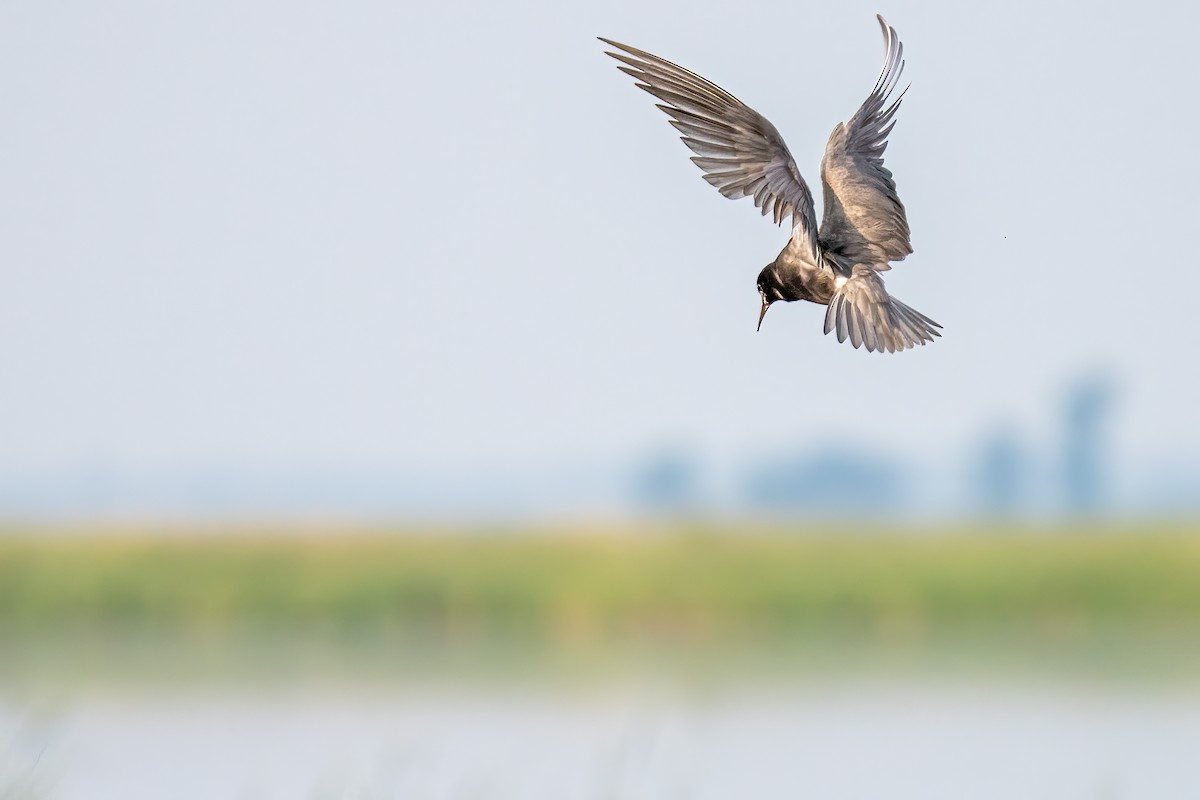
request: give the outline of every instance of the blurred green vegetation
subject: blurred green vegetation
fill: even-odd
[[[1057,531],[870,532],[698,527],[643,531],[431,532],[382,530],[291,534],[263,531],[74,534],[70,532],[9,530],[0,539],[0,648],[38,641],[274,639],[407,645],[587,649],[621,647],[759,649],[827,642],[903,645],[997,640],[1035,653],[1043,646],[1166,648],[1200,665],[1200,531],[1186,527]]]

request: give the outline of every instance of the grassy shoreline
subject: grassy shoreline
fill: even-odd
[[[892,661],[923,658],[929,652],[961,651],[1038,659],[1063,655],[1103,665],[1151,656],[1188,672],[1200,668],[1200,537],[1188,526],[1056,534],[1019,532],[1003,535],[972,532],[911,536],[845,531],[803,535],[729,527],[640,534],[619,531],[558,535],[548,529],[529,534],[477,535],[374,530],[348,536],[345,530],[289,536],[254,528],[223,534],[194,530],[159,537],[147,531],[8,534],[0,538],[0,647],[33,670],[73,652],[90,654],[95,666],[140,653],[147,663],[202,659],[253,643],[275,643],[279,652],[333,654],[332,661],[373,662],[382,671],[424,659],[430,670],[483,660],[601,662],[612,652],[651,654],[655,658],[798,659],[833,663],[841,652]]]
[[[651,536],[622,534],[469,536],[459,535],[305,535],[285,537],[247,531],[234,534],[0,536],[0,635],[84,626],[144,632],[161,628],[209,633],[225,628],[315,626],[349,632],[403,628],[453,630],[473,624],[507,633],[549,637],[604,638],[647,633],[696,637],[793,631],[943,629],[1015,624],[1067,628],[1099,623],[1177,624],[1200,621],[1200,537],[1185,531],[1058,535],[953,535],[921,536],[752,534],[733,530]]]

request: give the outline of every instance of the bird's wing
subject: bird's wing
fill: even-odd
[[[892,99],[904,65],[902,44],[895,31],[881,16],[877,16],[883,31],[886,49],[884,66],[872,92],[848,123],[839,123],[830,136],[822,163],[824,210],[820,235],[825,247],[855,263],[872,264],[878,270],[889,269],[888,261],[904,259],[912,251],[909,228],[904,207],[898,196],[891,171],[884,166],[883,156],[887,145],[887,137],[894,125],[894,117],[908,88]]]
[[[790,212],[793,218],[794,235],[800,236],[816,256],[816,221],[812,195],[778,130],[764,117],[724,90],[696,74],[647,52],[600,37],[601,41],[621,51],[606,53],[622,63],[621,70],[635,78],[638,87],[663,101],[658,107],[672,118],[671,124],[682,133],[682,140],[696,155],[691,160],[704,171],[706,180],[728,198],[751,196],[764,215],[771,213],[775,222],[780,224]]]
[[[836,329],[838,341],[843,343],[848,337],[855,348],[865,344],[868,351],[894,352],[930,342],[941,335],[938,331],[940,325],[899,301],[889,296],[877,271],[871,265],[857,265],[850,278],[838,278],[838,287],[829,303],[823,330],[827,334]]]

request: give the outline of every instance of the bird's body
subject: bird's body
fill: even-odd
[[[793,236],[776,258],[760,275],[760,288],[771,302],[805,300],[827,306],[837,287],[837,272],[823,266],[818,259],[811,259],[804,237]]]
[[[624,64],[620,69],[635,78],[638,86],[663,101],[657,107],[669,115],[707,181],[728,198],[751,196],[764,215],[771,213],[778,224],[791,215],[793,235],[778,256],[759,273],[758,286],[762,301],[759,324],[772,302],[804,300],[828,306],[824,332],[837,331],[838,339],[872,350],[892,352],[933,341],[940,325],[887,295],[880,273],[912,252],[906,215],[890,172],[883,164],[883,152],[904,92],[892,99],[903,65],[903,47],[894,30],[879,16],[886,43],[885,67],[869,97],[847,123],[839,123],[831,134],[822,163],[823,217],[818,231],[813,198],[780,134],[767,119],[703,77],[653,55],[607,39],[600,39],[623,52],[608,54]]]

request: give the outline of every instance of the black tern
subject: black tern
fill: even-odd
[[[637,86],[662,101],[656,106],[668,115],[708,182],[728,198],[753,197],[755,205],[781,225],[790,213],[793,235],[775,260],[759,273],[757,286],[762,299],[758,328],[772,302],[805,300],[827,306],[823,332],[836,331],[839,343],[849,339],[855,349],[864,344],[868,351],[900,351],[935,340],[942,326],[887,294],[880,273],[913,252],[905,209],[898,196],[892,172],[884,166],[883,154],[906,88],[893,98],[904,66],[903,47],[894,28],[878,15],[885,42],[885,64],[868,98],[847,123],[839,123],[830,135],[821,165],[824,215],[818,231],[812,194],[779,132],[767,119],[729,93],[695,73],[649,53],[602,37],[597,38],[621,52],[608,51],[637,82]]]

